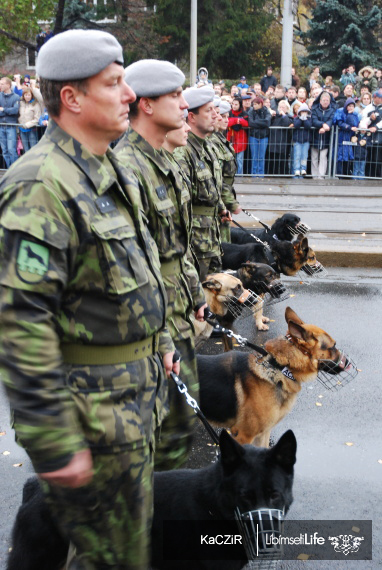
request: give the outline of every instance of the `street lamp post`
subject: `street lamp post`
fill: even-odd
[[[284,0],[283,20],[282,37],[281,73],[280,81],[283,86],[287,87],[291,86],[292,53],[293,45],[293,23],[292,0]]]
[[[197,69],[197,0],[191,0],[191,21],[190,44],[190,85],[192,86],[196,83]]]

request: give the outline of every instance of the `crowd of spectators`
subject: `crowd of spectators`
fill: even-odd
[[[301,177],[309,175],[318,179],[328,176],[329,157],[336,163],[336,175],[356,178],[371,177],[381,177],[382,139],[382,70],[365,66],[357,73],[353,64],[343,71],[337,85],[332,76],[322,77],[318,65],[313,70],[304,86],[293,68],[291,85],[288,89],[278,83],[271,66],[267,68],[264,77],[251,85],[244,76],[228,90],[223,80],[213,86],[216,94],[230,102],[232,106],[229,119],[227,137],[233,144],[237,158],[238,174],[257,176],[273,175]],[[333,138],[334,128],[338,131],[338,141]]]
[[[272,66],[268,66],[264,75],[259,82],[251,83],[243,76],[229,88],[223,80],[212,85],[217,95],[232,105],[228,123],[227,137],[234,145],[238,166],[238,173],[262,177],[266,175],[324,178],[328,173],[329,149],[333,149],[331,159],[336,162],[336,174],[340,176],[365,177],[381,177],[382,139],[382,70],[366,66],[356,72],[355,65],[349,64],[336,84],[331,76],[322,77],[318,65],[313,70],[305,84],[292,68],[291,85],[287,88],[280,84],[274,74]],[[28,151],[41,138],[49,120],[37,81],[28,75],[23,78],[17,73],[12,80],[7,77],[0,78],[0,142],[3,166],[7,168],[24,152]],[[197,86],[212,84],[206,68],[199,68]],[[338,127],[338,144],[333,146],[333,127]],[[49,30],[44,32],[45,42],[50,34]]]

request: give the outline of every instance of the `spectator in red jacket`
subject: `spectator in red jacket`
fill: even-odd
[[[243,174],[243,168],[244,154],[248,144],[248,114],[243,110],[241,98],[235,98],[232,103],[232,109],[229,114],[227,138],[233,145],[235,151],[237,162],[237,174]]]

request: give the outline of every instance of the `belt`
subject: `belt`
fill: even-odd
[[[199,215],[209,216],[213,217],[216,215],[216,211],[217,211],[216,207],[198,206],[192,206],[192,214]]]
[[[162,277],[171,276],[179,274],[183,272],[182,265],[182,258],[176,258],[176,259],[166,262],[161,263],[160,271],[162,276]]]
[[[159,334],[158,333],[146,339],[132,343],[123,345],[93,345],[69,344],[62,344],[60,348],[62,352],[64,362],[69,364],[78,365],[106,365],[121,364],[133,362],[154,354],[158,348],[159,340]]]

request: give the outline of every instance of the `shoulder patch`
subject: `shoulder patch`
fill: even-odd
[[[20,243],[16,262],[17,266],[17,273],[21,280],[27,283],[37,283],[41,282],[44,276],[48,272],[49,262],[49,249],[45,246],[28,240],[22,239]]]

